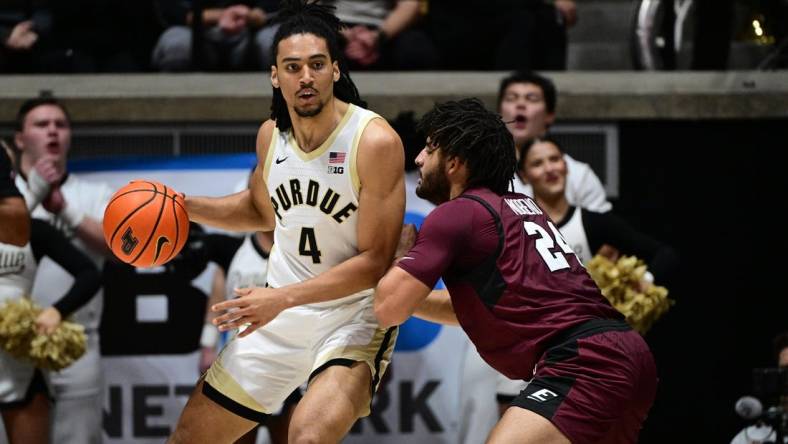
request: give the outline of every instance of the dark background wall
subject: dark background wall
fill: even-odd
[[[788,241],[788,226],[783,215],[788,171],[783,153],[788,147],[788,120],[720,121],[620,121],[620,198],[614,201],[614,210],[644,231],[678,249],[682,260],[682,277],[669,288],[677,305],[645,336],[656,356],[661,382],[656,402],[641,437],[643,443],[681,442],[729,442],[745,423],[735,415],[733,407],[737,398],[751,392],[751,368],[776,366],[770,342],[778,332],[788,329],[788,272],[783,259]]]

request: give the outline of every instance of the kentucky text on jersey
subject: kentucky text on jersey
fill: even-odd
[[[272,204],[277,217],[282,221],[282,216],[279,212],[280,208],[284,213],[294,206],[301,205],[307,205],[314,207],[319,206],[320,210],[329,215],[338,223],[342,223],[348,218],[357,210],[357,206],[351,202],[341,207],[338,211],[334,212],[335,209],[342,196],[329,187],[325,191],[321,197],[320,183],[310,179],[305,188],[302,182],[297,179],[290,179],[289,184],[283,183],[276,187],[276,194],[271,196]]]
[[[507,204],[516,214],[521,215],[539,215],[543,214],[542,210],[538,207],[532,199],[526,197],[523,199],[504,199]]]

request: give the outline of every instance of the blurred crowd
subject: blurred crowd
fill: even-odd
[[[49,0],[7,0],[0,8],[0,73],[100,73],[170,71],[242,71],[267,70],[270,65],[270,46],[277,29],[278,0],[75,0],[64,2]],[[492,70],[529,69],[560,70],[566,67],[567,29],[577,21],[575,0],[490,0],[483,7],[471,1],[403,0],[327,0],[336,7],[336,14],[347,26],[344,32],[344,53],[352,69],[385,70],[449,69]]]

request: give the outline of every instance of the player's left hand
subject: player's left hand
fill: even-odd
[[[277,289],[259,287],[234,289],[237,298],[213,305],[211,309],[215,312],[227,311],[227,313],[219,316],[212,321],[221,331],[236,329],[246,325],[245,329],[239,333],[239,337],[244,337],[273,320],[280,312],[287,308],[285,300],[281,295],[277,295]]]

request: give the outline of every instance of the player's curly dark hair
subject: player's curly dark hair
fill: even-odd
[[[357,89],[350,76],[340,48],[340,31],[344,24],[333,14],[335,7],[320,4],[316,1],[304,0],[283,0],[276,21],[282,23],[275,35],[271,50],[273,63],[276,63],[279,42],[284,39],[297,34],[312,34],[325,40],[331,60],[339,63],[340,77],[333,87],[335,97],[345,102],[354,104],[366,108],[366,104],[361,98]],[[286,102],[279,88],[273,88],[273,97],[271,107],[271,119],[275,120],[277,128],[282,132],[288,131],[292,125]]]
[[[515,172],[516,164],[514,141],[500,116],[487,110],[478,99],[472,98],[436,104],[432,110],[425,114],[419,122],[418,129],[429,138],[429,144],[440,149],[446,156],[455,156],[466,163],[469,173],[467,188],[479,186],[488,188],[500,195],[509,190]]]

